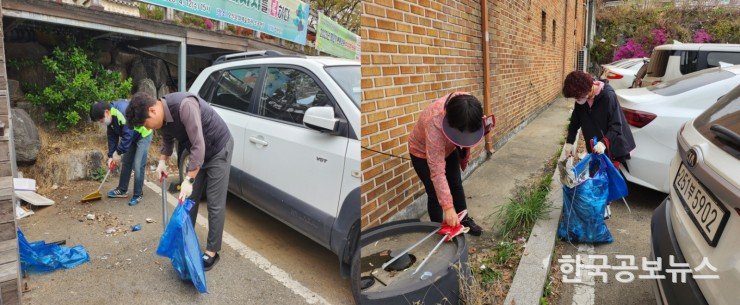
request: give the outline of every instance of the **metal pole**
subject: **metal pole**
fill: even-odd
[[[162,177],[162,181],[161,185],[162,189],[161,190],[162,194],[162,198],[163,218],[163,228],[166,232],[167,223],[168,219],[168,213],[166,195],[167,197],[166,182],[166,177]]]
[[[178,91],[183,92],[187,91],[186,84],[186,68],[187,46],[186,41],[181,41],[180,44],[179,59],[178,72],[178,76],[179,84]]]

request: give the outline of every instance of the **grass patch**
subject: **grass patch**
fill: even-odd
[[[502,236],[512,238],[530,232],[532,227],[536,221],[548,212],[551,207],[550,203],[546,200],[550,190],[549,187],[552,180],[552,173],[548,173],[536,180],[530,185],[516,187],[514,198],[509,199],[508,203],[501,207],[498,214],[501,223],[500,232]]]

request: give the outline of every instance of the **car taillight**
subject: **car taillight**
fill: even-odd
[[[623,78],[623,75],[612,72],[608,72],[606,76],[607,79],[619,79]]]
[[[657,116],[656,114],[625,108],[621,108],[629,124],[638,128],[642,128],[654,120]]]

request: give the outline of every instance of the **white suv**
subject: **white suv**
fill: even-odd
[[[733,65],[740,64],[740,44],[687,43],[676,43],[662,45],[655,47],[652,53],[645,75],[638,73],[635,79],[636,87],[645,87],[674,79],[690,73],[714,67],[719,67],[721,62]]]
[[[653,214],[651,226],[651,257],[661,259],[658,273],[666,278],[654,281],[658,304],[737,304],[740,299],[740,254],[738,247],[740,242],[740,189],[740,86],[737,86],[695,119],[685,124],[677,134],[678,152],[670,166],[670,194]],[[684,283],[679,278],[675,280],[671,271],[689,272]]]
[[[226,123],[234,139],[234,148],[229,185],[230,192],[250,203],[337,254],[340,262],[340,272],[345,278],[350,274],[352,257],[359,239],[360,225],[360,63],[356,61],[324,57],[291,56],[269,51],[259,51],[222,56],[215,61],[214,65],[202,71],[189,90],[209,102]],[[182,162],[188,162],[187,152],[183,152]]]

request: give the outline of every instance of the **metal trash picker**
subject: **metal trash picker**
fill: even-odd
[[[166,230],[168,222],[168,218],[167,197],[166,180],[169,176],[163,171],[162,170],[160,179],[161,185],[162,198],[162,202],[163,230]]]

